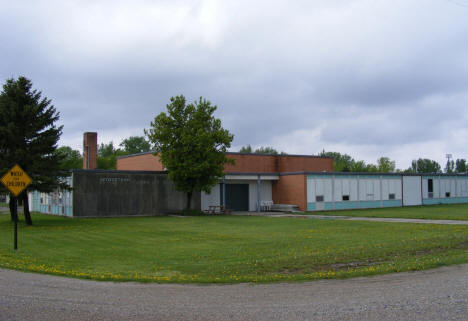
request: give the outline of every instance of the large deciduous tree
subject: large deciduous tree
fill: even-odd
[[[423,159],[419,158],[418,160],[413,160],[411,166],[406,172],[421,173],[441,173],[441,167],[439,163],[433,160],[427,159]]]
[[[116,168],[116,159],[121,153],[120,149],[116,149],[112,141],[111,142],[107,144],[101,143],[98,148],[97,168],[100,169],[115,170]]]
[[[57,148],[56,153],[60,154],[60,156],[62,159],[60,163],[60,167],[65,170],[80,169],[82,168],[83,160],[82,156],[78,150],[75,150],[68,146],[62,146],[62,147]]]
[[[215,118],[213,114],[217,108],[201,97],[197,102],[186,104],[185,96],[181,95],[170,99],[166,112],[161,112],[151,123],[151,127],[144,132],[155,148],[155,154],[159,155],[162,163],[167,168],[169,177],[174,183],[176,189],[187,193],[187,209],[190,209],[192,195],[194,191],[201,192],[210,192],[212,187],[216,185],[218,178],[223,176],[224,164],[233,162],[226,157],[226,151],[230,146],[234,136],[222,127],[221,120]]]
[[[62,132],[62,126],[55,125],[59,118],[59,113],[47,98],[42,96],[41,92],[32,88],[32,82],[23,76],[16,79],[7,79],[0,94],[0,175],[2,175],[16,163],[33,179],[29,188],[44,192],[48,192],[58,187],[68,188],[69,187],[61,178],[67,176],[67,172],[60,165],[64,155],[56,152],[58,141]],[[27,194],[25,190],[19,197],[23,199],[25,220],[28,225],[32,224],[28,204]],[[12,215],[16,211],[17,202],[15,197],[11,194],[10,201],[10,206],[13,221],[18,218]]]
[[[446,167],[445,165],[445,170],[444,170],[446,174],[453,174],[455,170],[455,162],[452,160],[447,160]]]
[[[380,172],[394,172],[396,168],[396,166],[395,161],[390,160],[390,158],[386,157],[380,157],[377,161],[377,171]]]
[[[147,152],[151,151],[151,146],[149,142],[142,136],[130,136],[122,141],[119,145],[119,146],[123,148],[123,152],[127,154],[135,154],[140,153]]]
[[[390,158],[386,157],[380,157],[377,161],[377,165],[373,164],[366,164],[363,160],[357,161],[354,158],[347,154],[342,154],[338,152],[326,152],[324,149],[320,154],[320,156],[325,157],[332,157],[333,159],[334,171],[339,172],[394,172],[396,169],[395,165],[395,161],[390,160]]]
[[[467,172],[467,164],[465,159],[457,159],[455,165],[455,171],[458,173],[463,173]]]
[[[332,157],[333,159],[333,165],[334,171],[339,172],[348,172],[352,171],[354,167],[355,161],[350,155],[346,154],[342,154],[338,152],[326,152],[324,149],[320,154],[320,156],[325,157]]]

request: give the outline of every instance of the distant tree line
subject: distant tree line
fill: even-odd
[[[239,152],[242,153],[264,154],[275,155],[287,155],[287,153],[283,152],[284,151],[279,152],[275,149],[272,147],[268,146],[264,147],[262,146],[254,150],[251,146],[250,144],[246,146],[244,146],[242,147]]]
[[[393,172],[416,173],[468,173],[467,162],[465,159],[459,159],[447,161],[444,171],[438,162],[433,160],[420,158],[412,161],[411,166],[405,170],[397,169],[395,162],[388,157],[381,157],[377,159],[376,164],[367,163],[362,160],[356,160],[351,156],[347,154],[322,150],[319,156],[333,158],[334,171],[339,172],[380,172],[384,173]],[[284,152],[280,153],[272,147],[262,147],[255,149],[252,148],[250,144],[241,148],[238,152],[245,153],[263,154],[280,155],[288,155]]]
[[[325,157],[329,157],[333,158],[334,162],[334,171],[341,172],[395,172],[396,168],[395,161],[391,160],[387,157],[382,157],[378,158],[376,164],[367,164],[362,160],[356,160],[348,154],[342,154],[338,152],[326,152],[324,149],[319,156]]]
[[[121,156],[139,153],[148,152],[152,150],[151,145],[143,136],[132,136],[125,139],[116,147],[112,141],[108,143],[101,143],[98,147],[98,159],[97,161],[98,169],[116,169],[116,160],[118,156]],[[55,153],[59,154],[62,160],[60,164],[62,169],[66,170],[77,169],[81,169],[83,162],[83,155],[77,150],[75,150],[68,146],[62,146],[57,149]]]
[[[332,157],[334,160],[334,171],[365,172],[393,172],[416,173],[465,173],[468,171],[467,167],[467,163],[465,159],[460,159],[448,161],[443,172],[440,164],[436,161],[425,158],[420,158],[416,160],[413,160],[410,167],[404,170],[396,169],[395,165],[395,161],[391,160],[387,157],[380,157],[375,165],[373,164],[367,164],[363,161],[356,161],[349,155],[336,152],[329,152],[321,151],[320,156]]]
[[[328,157],[333,158],[334,167],[334,171],[339,172],[381,172],[385,173],[390,172],[419,173],[468,173],[468,168],[466,159],[448,160],[443,171],[440,164],[436,161],[425,158],[421,158],[412,161],[411,166],[404,170],[396,168],[395,161],[387,157],[381,157],[376,160],[376,164],[368,163],[362,160],[356,160],[350,155],[343,153],[322,150],[319,156]],[[151,145],[144,136],[132,136],[125,139],[116,147],[112,141],[108,143],[101,143],[98,147],[98,169],[116,169],[116,157],[152,151]],[[63,146],[58,148],[56,152],[60,155],[61,163],[61,169],[67,170],[74,169],[81,169],[83,161],[81,153],[68,146]],[[250,145],[242,147],[238,152],[245,153],[279,155],[287,155],[287,153],[282,151],[281,152],[270,146],[260,147],[255,149]]]

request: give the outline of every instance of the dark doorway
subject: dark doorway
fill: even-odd
[[[226,184],[225,186],[226,206],[230,209],[234,211],[249,211],[249,184]],[[222,190],[221,191],[221,205],[222,203]],[[220,188],[222,189],[222,183]]]
[[[433,179],[428,179],[428,192],[431,193],[433,192]]]

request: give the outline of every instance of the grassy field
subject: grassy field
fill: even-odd
[[[365,217],[396,218],[426,219],[445,220],[468,220],[468,204],[451,204],[449,205],[430,205],[424,206],[402,207],[387,208],[367,209],[346,210],[336,211],[306,212],[308,214],[315,215],[337,215],[342,216]]]
[[[431,268],[443,265],[468,262],[468,226],[454,226],[415,224],[335,221],[286,218],[249,217],[155,217],[137,218],[71,219],[36,214],[32,217],[35,225],[26,227],[21,221],[19,227],[19,251],[13,251],[13,225],[9,220],[9,215],[0,215],[0,267],[12,269],[99,280],[196,283],[223,283],[310,280],[329,278],[338,278]]]

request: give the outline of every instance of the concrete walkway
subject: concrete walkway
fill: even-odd
[[[442,220],[420,219],[392,218],[381,218],[361,217],[357,217],[330,215],[309,215],[289,213],[273,212],[236,212],[231,215],[248,216],[261,216],[282,218],[283,217],[309,219],[336,220],[362,221],[381,222],[404,223],[432,224],[453,225],[468,225],[468,220]]]

